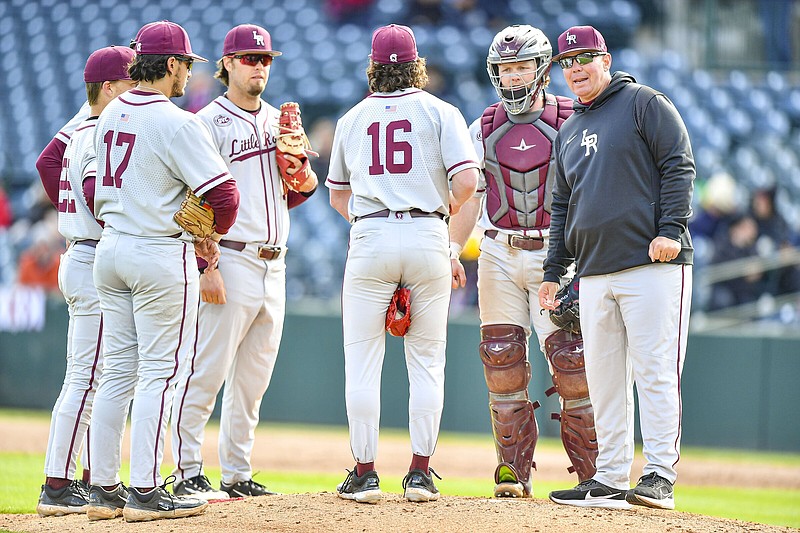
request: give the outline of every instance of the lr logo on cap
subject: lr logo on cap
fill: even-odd
[[[253,30],[253,37],[255,41],[257,46],[264,46],[264,37],[261,35],[255,30]]]
[[[398,60],[397,54],[395,53],[394,53],[390,55],[390,61],[394,63],[396,63]]]
[[[576,44],[576,35],[568,33],[570,32],[568,30],[566,37],[566,41],[567,45],[574,44]]]

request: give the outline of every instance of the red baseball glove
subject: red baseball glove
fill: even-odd
[[[317,177],[310,165],[308,154],[317,155],[311,148],[310,143],[303,129],[299,107],[296,102],[288,102],[280,105],[279,132],[276,143],[276,158],[281,176],[286,187],[296,192],[307,192],[313,190],[317,183]]]
[[[410,296],[410,289],[398,287],[395,292],[390,303],[387,313],[385,325],[386,329],[391,335],[401,337],[405,335],[409,328],[411,320],[410,305],[411,305]]]

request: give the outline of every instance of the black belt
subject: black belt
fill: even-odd
[[[282,247],[270,245],[259,245],[257,256],[262,259],[267,260],[272,260],[280,257],[283,251]],[[220,240],[218,244],[223,247],[241,252],[245,249],[246,243],[237,241],[225,240]]]
[[[485,230],[485,236],[497,241],[507,243],[511,248],[529,251],[539,250],[544,248],[544,239],[535,237],[524,236],[513,234],[500,233],[496,230]]]
[[[76,245],[82,245],[89,246],[95,249],[99,241],[97,240],[85,239],[87,240],[81,240],[74,243]]]
[[[413,218],[436,218],[443,219],[446,217],[442,213],[436,212],[426,212],[416,208],[414,208],[407,211],[397,211],[395,216],[399,219],[401,219],[403,215],[401,214],[406,212]],[[376,212],[361,216],[355,217],[354,222],[362,219],[373,218],[386,218],[393,212],[387,208]]]

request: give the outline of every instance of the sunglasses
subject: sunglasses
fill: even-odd
[[[593,61],[594,57],[606,55],[605,53],[592,53],[586,52],[575,56],[561,59],[558,62],[562,69],[568,69],[572,67],[575,60],[580,65],[587,65]]]
[[[260,63],[264,66],[269,66],[272,61],[272,57],[268,55],[258,54],[246,54],[242,55],[234,55],[233,58],[237,59],[244,65],[251,66],[255,66]]]
[[[189,58],[174,56],[176,60],[187,64],[187,68],[190,72],[192,69],[193,62],[194,60],[190,58]]]

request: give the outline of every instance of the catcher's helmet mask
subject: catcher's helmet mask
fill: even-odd
[[[551,66],[552,47],[549,41],[542,31],[529,25],[513,25],[504,29],[497,34],[490,45],[487,60],[487,70],[490,80],[508,113],[515,115],[527,112],[543,88],[546,78]],[[536,67],[536,74],[534,79],[531,83],[502,88],[499,70],[499,64],[512,63],[534,60]]]

